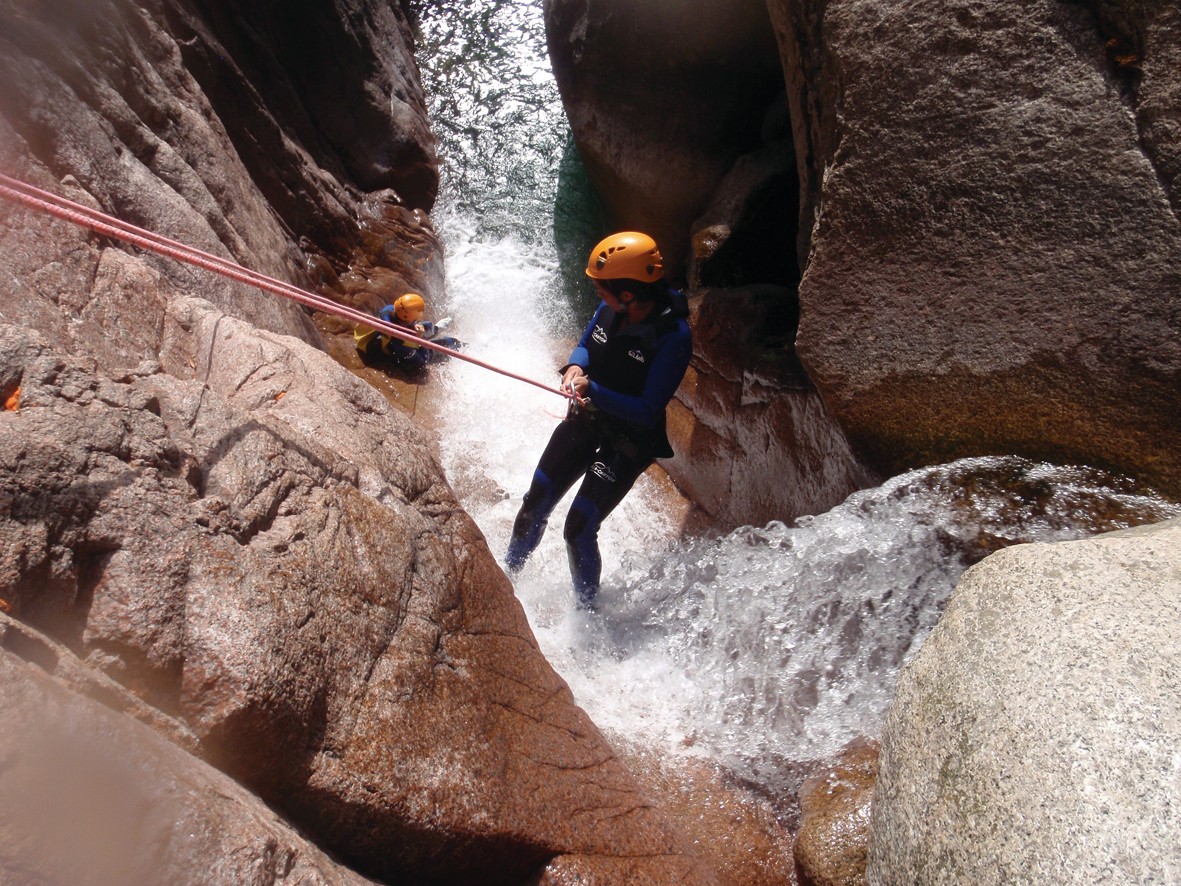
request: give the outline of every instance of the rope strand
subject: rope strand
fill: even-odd
[[[245,267],[235,262],[128,223],[112,216],[0,173],[0,197],[60,219],[181,262],[195,266],[329,314],[372,328],[403,340],[413,340],[421,346],[567,398],[571,395],[557,386],[548,385],[438,344],[379,318]]]

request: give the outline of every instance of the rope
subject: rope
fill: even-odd
[[[0,197],[96,232],[187,264],[193,265],[326,313],[361,324],[402,340],[411,340],[428,349],[437,351],[507,377],[568,398],[570,394],[558,387],[543,383],[438,344],[379,318],[245,267],[235,262],[130,224],[112,216],[0,173]]]

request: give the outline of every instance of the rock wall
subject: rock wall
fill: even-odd
[[[1056,545],[1023,545],[999,551],[965,573],[939,624],[902,675],[882,740],[879,781],[873,804],[868,874],[871,883],[1170,882],[1181,872],[1176,748],[1181,740],[1181,653],[1173,627],[1181,616],[1181,521],[1173,521]]]
[[[690,230],[717,186],[738,157],[759,147],[762,122],[769,106],[782,91],[775,50],[763,0],[593,0],[585,2],[546,0],[545,15],[550,58],[578,149],[589,174],[603,198],[614,225],[647,231],[661,245],[670,275],[682,280],[688,263]]]
[[[443,274],[439,246],[427,215],[437,195],[439,181],[435,148],[413,54],[413,39],[399,4],[356,0],[299,0],[295,3],[268,1],[230,10],[217,2],[158,3],[177,42],[185,66],[214,107],[252,181],[301,248],[303,269],[314,283],[346,302],[373,311],[408,290],[441,295]]]
[[[1181,493],[1177,402],[1181,372],[1181,315],[1177,313],[1181,238],[1176,192],[1179,15],[1175,4],[1041,2],[986,10],[974,3],[799,3],[772,2],[792,88],[789,93],[807,177],[804,205],[814,205],[809,255],[800,288],[799,354],[835,417],[859,449],[886,471],[982,453],[1013,453],[1060,462],[1092,463],[1135,475],[1174,495]]]
[[[396,5],[363,2],[305,3],[301,13],[317,27],[305,30],[286,5],[256,4],[232,14],[183,3],[77,2],[0,4],[0,166],[6,173],[269,274],[321,287],[343,300],[366,307],[411,287],[432,294],[442,286],[441,255],[427,216],[437,185],[434,151],[405,21]],[[6,261],[37,281],[30,305],[14,299],[0,320],[31,323],[65,342],[71,331],[58,315],[75,315],[84,308],[76,294],[63,313],[54,302],[66,279],[94,277],[97,251],[79,249],[82,238],[47,230],[42,220],[3,203]],[[165,260],[148,262],[180,289],[197,290],[226,310],[267,329],[317,338],[301,308],[260,298],[252,291]],[[315,52],[299,43],[315,34]]]
[[[29,327],[0,327],[0,393],[7,406],[0,416],[0,597],[5,611],[136,695],[141,718],[243,782],[349,864],[385,879],[517,882],[557,857],[594,877],[626,855],[630,867],[665,882],[710,880],[643,794],[541,656],[509,584],[474,525],[458,506],[424,438],[376,392],[314,348],[223,315],[207,302],[175,297],[167,305],[157,361],[148,360],[116,379],[103,374],[93,358],[65,356]],[[30,655],[29,664],[55,673],[53,657]],[[26,691],[18,680],[3,691]]]
[[[859,462],[841,431],[833,423],[784,338],[791,328],[784,306],[791,302],[781,286],[753,286],[702,290],[690,300],[690,323],[694,333],[694,356],[686,378],[669,408],[669,434],[676,456],[662,463],[677,485],[696,505],[687,529],[727,529],[746,524],[755,525],[828,511],[858,489],[873,485],[874,476]],[[734,328],[734,318],[744,321],[741,331]]]

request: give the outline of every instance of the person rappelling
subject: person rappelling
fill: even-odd
[[[614,234],[601,241],[590,253],[586,270],[601,302],[560,373],[562,386],[571,396],[567,414],[555,430],[541,456],[514,524],[505,564],[512,574],[519,571],[541,540],[553,508],[578,479],[583,478],[564,523],[564,536],[578,607],[595,610],[602,568],[597,538],[600,526],[655,459],[674,455],[666,433],[666,408],[685,375],[693,351],[686,297],[665,282],[662,257],[655,241],[646,234],[628,231]]]
[[[401,338],[358,323],[354,329],[354,344],[362,359],[367,365],[390,366],[413,372],[424,369],[429,363],[446,360],[449,354],[423,347],[417,339],[425,339],[453,351],[461,349],[462,344],[457,338],[439,335],[452,321],[448,317],[435,322],[423,320],[427,304],[419,293],[407,293],[379,310],[377,317],[386,323],[404,328],[416,338]]]

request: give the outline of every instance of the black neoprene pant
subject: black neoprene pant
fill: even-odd
[[[607,427],[603,421],[581,415],[567,418],[555,429],[540,459],[531,484],[516,518],[506,561],[510,569],[519,569],[540,541],[553,508],[579,478],[583,478],[565,522],[564,534],[575,591],[581,604],[591,606],[599,586],[602,565],[596,538],[602,522],[622,500],[653,459],[649,451]]]

